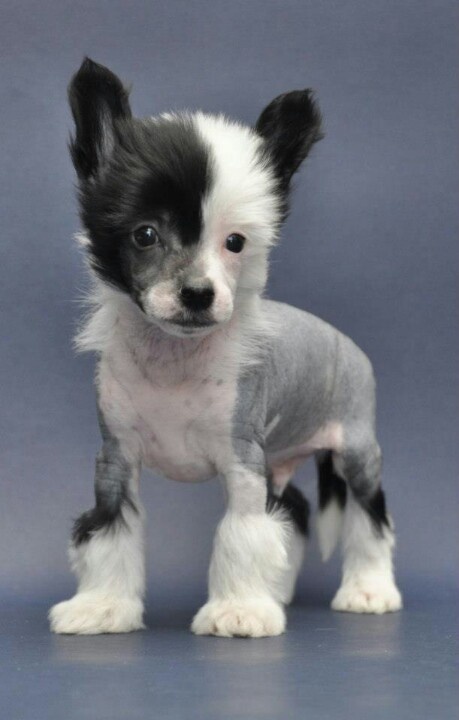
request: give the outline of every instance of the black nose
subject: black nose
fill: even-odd
[[[213,301],[215,293],[211,284],[205,284],[207,285],[193,286],[183,286],[180,292],[180,297],[183,305],[188,309],[196,311],[199,310],[205,310],[209,308]]]

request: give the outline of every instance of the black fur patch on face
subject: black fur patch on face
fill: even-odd
[[[89,252],[92,265],[102,280],[132,294],[138,283],[132,272],[139,267],[139,255],[132,245],[132,233],[140,224],[161,222],[162,246],[165,251],[170,250],[172,237],[184,247],[192,245],[199,240],[202,226],[201,209],[203,199],[210,189],[212,172],[209,149],[195,128],[192,118],[186,115],[142,120],[132,118],[125,90],[120,80],[106,68],[87,59],[72,81],[69,90],[70,103],[76,126],[76,134],[71,144],[71,152],[80,181],[79,199],[82,222],[90,239]],[[142,277],[151,270],[154,275],[155,254],[144,254],[142,258]]]
[[[203,199],[210,189],[212,175],[208,150],[196,131],[191,119],[185,116],[170,120],[142,121],[134,119],[117,124],[116,140],[113,155],[104,173],[93,182],[82,185],[80,196],[82,222],[89,232],[91,260],[96,271],[104,280],[130,293],[136,286],[135,280],[129,271],[138,255],[132,245],[131,233],[139,224],[153,222],[161,218],[163,249],[170,249],[170,237],[178,237],[183,247],[197,243],[201,235],[202,223],[201,211]]]

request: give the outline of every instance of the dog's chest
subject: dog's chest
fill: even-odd
[[[125,354],[101,360],[98,377],[99,403],[110,429],[135,455],[140,454],[145,465],[167,477],[180,481],[201,481],[213,477],[230,458],[232,452],[231,429],[236,393],[236,381],[230,377],[223,377],[203,361],[201,366],[196,365],[196,373],[175,383],[168,376],[168,383],[159,383],[157,378],[149,375]]]

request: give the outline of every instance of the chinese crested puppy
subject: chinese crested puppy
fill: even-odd
[[[173,480],[194,482],[222,476],[228,505],[216,532],[209,572],[208,600],[194,617],[190,628],[195,634],[257,637],[278,635],[286,629],[285,606],[290,602],[301,565],[308,526],[308,503],[290,481],[298,466],[313,453],[317,464],[319,488],[318,536],[324,560],[340,541],[343,548],[342,582],[331,604],[334,610],[378,614],[401,609],[402,601],[394,580],[392,557],[395,535],[381,486],[381,453],[375,435],[375,385],[370,362],[351,340],[314,316],[284,304],[263,299],[269,254],[288,210],[290,180],[321,135],[319,111],[310,90],[293,91],[277,97],[263,111],[254,127],[200,112],[133,118],[126,89],[114,73],[86,58],[70,85],[69,97],[76,128],[70,147],[79,182],[82,238],[94,280],[92,310],[77,338],[78,348],[97,352],[96,388],[102,444],[95,466],[95,506],[75,521],[70,550],[71,565],[79,581],[76,596],[51,608],[50,621],[53,632],[87,634],[128,632],[142,628],[145,585],[143,524],[144,515],[139,495],[139,474],[143,465]]]

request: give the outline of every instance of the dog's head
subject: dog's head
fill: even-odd
[[[76,128],[70,147],[80,186],[81,217],[87,237],[90,261],[97,275],[105,282],[127,293],[149,318],[168,333],[181,336],[205,334],[230,319],[235,309],[251,294],[261,292],[266,282],[268,253],[286,213],[290,180],[311,147],[320,137],[320,114],[309,90],[289,92],[275,99],[263,111],[253,129],[223,118],[197,113],[174,114],[145,119],[133,119],[126,90],[119,79],[106,68],[86,59],[70,84],[69,97]]]

